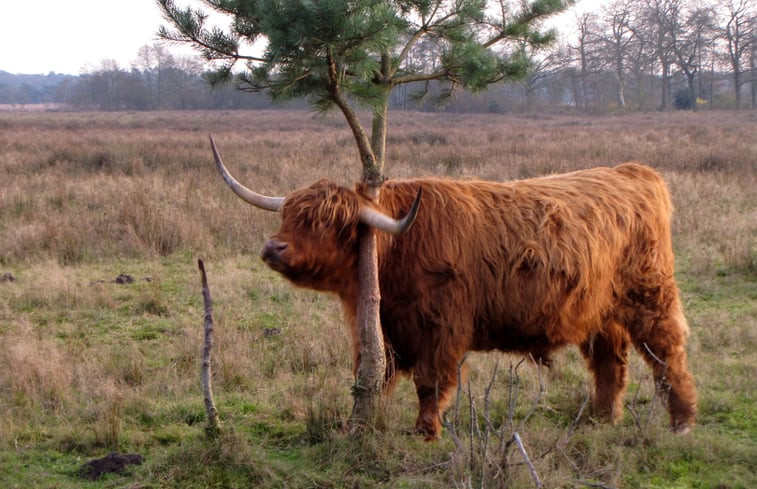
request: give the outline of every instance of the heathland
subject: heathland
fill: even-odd
[[[647,367],[633,351],[625,417],[616,427],[595,419],[587,402],[591,380],[575,347],[563,350],[549,372],[505,354],[469,354],[469,381],[462,385],[440,442],[428,444],[411,433],[417,406],[411,382],[402,381],[369,434],[354,438],[342,429],[350,413],[352,381],[349,340],[336,298],[293,287],[263,265],[257,254],[265,238],[277,229],[277,215],[247,207],[228,190],[214,171],[207,135],[212,132],[228,165],[241,181],[265,193],[281,195],[324,176],[351,187],[361,172],[351,134],[340,117],[296,111],[248,112],[62,113],[0,113],[0,486],[6,488],[163,487],[535,487],[534,472],[546,487],[750,488],[757,482],[757,112],[660,113],[597,117],[562,115],[523,116],[393,113],[389,125],[387,174],[393,178],[428,176],[509,180],[635,160],[657,167],[669,185],[676,210],[673,228],[678,280],[691,330],[687,348],[700,396],[698,424],[689,436],[673,436]],[[214,390],[224,429],[218,439],[207,439],[199,373],[203,318],[197,257],[205,258],[215,310]],[[92,482],[81,478],[77,470],[86,461],[114,451],[140,453],[145,463]],[[531,466],[513,441],[514,431],[520,436]]]

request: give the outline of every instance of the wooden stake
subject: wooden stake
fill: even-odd
[[[202,259],[198,259],[198,265],[201,273],[202,283],[202,292],[204,304],[204,342],[202,354],[201,371],[202,386],[207,417],[206,432],[208,436],[214,437],[218,435],[221,427],[217,415],[217,411],[214,403],[212,390],[211,359],[211,353],[213,342],[213,328],[214,324],[212,310],[212,304],[204,264]]]

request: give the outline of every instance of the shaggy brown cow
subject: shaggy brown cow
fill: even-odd
[[[284,198],[258,196],[229,176],[213,144],[217,166],[229,185],[246,201],[281,213],[281,228],[263,247],[262,260],[296,284],[338,294],[350,323],[356,363],[359,359],[356,326],[358,236],[367,223],[395,233],[403,231],[414,215],[413,202],[422,187],[423,197],[414,225],[402,234],[377,233],[381,301],[380,315],[387,351],[387,384],[392,385],[396,372],[412,375],[420,405],[415,429],[431,439],[440,436],[440,415],[448,405],[457,382],[457,365],[468,350],[526,353],[548,366],[550,353],[566,344],[578,345],[595,377],[594,407],[614,421],[622,415],[629,346],[633,344],[651,366],[659,386],[667,394],[672,429],[686,433],[694,424],[697,394],[688,368],[684,346],[688,331],[674,277],[674,260],[670,232],[671,203],[663,180],[653,169],[634,163],[506,183],[428,179],[385,182],[376,206],[356,192],[323,179]],[[408,214],[405,223],[387,217]]]

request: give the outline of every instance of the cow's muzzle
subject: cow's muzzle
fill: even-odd
[[[288,243],[276,240],[277,239],[269,239],[265,243],[261,252],[261,257],[264,262],[274,270],[281,271],[284,267],[283,254],[288,247]]]

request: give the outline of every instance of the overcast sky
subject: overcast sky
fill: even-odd
[[[129,68],[141,46],[156,43],[156,30],[164,22],[154,0],[132,0],[126,1],[104,0],[10,0],[4,1],[0,16],[0,71],[28,74],[46,74],[50,72],[69,74],[77,74],[100,65],[105,58],[115,60],[121,68]],[[581,0],[575,8],[581,9],[587,2],[597,2],[603,0]],[[572,9],[569,14],[563,14],[571,24],[575,14]],[[179,1],[179,5],[186,5],[187,1]]]

